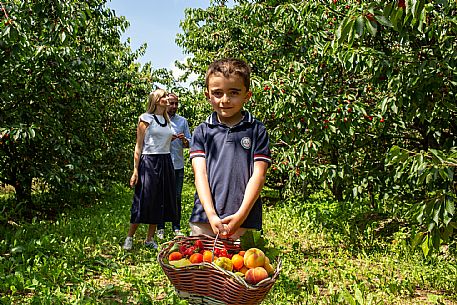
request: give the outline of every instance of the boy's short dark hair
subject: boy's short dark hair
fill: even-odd
[[[220,59],[215,61],[209,66],[205,76],[205,84],[208,89],[208,85],[209,77],[220,72],[224,77],[228,77],[233,74],[237,75],[243,79],[243,83],[248,91],[250,87],[250,74],[251,70],[248,64],[244,61],[239,59],[233,58],[226,58]]]

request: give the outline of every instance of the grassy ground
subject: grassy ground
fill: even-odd
[[[410,250],[401,229],[393,234],[383,233],[381,229],[394,222],[390,220],[378,219],[373,214],[365,214],[372,226],[361,226],[358,230],[344,214],[349,212],[348,208],[326,201],[322,196],[303,202],[291,200],[287,202],[273,201],[266,205],[264,219],[265,234],[271,245],[281,250],[283,268],[279,277],[263,304],[457,304],[457,271],[455,245],[434,259],[424,259],[419,252]],[[34,221],[30,223],[9,223],[0,227],[0,304],[188,304],[176,296],[170,283],[156,261],[157,252],[141,245],[146,232],[146,225],[139,226],[132,252],[126,252],[120,249],[128,228],[130,203],[132,194],[130,190],[120,188],[112,192],[112,197],[91,207],[60,214],[55,221]],[[187,183],[183,196],[184,200],[183,225],[187,219],[192,205],[193,189]],[[172,238],[170,228],[168,223],[168,238]]]

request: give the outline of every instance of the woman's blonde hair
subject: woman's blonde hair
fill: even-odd
[[[151,92],[148,96],[148,101],[147,112],[150,113],[154,113],[156,109],[158,103],[161,98],[166,97],[168,96],[168,92],[166,90],[162,89],[156,89],[155,91]],[[165,108],[163,115],[167,122],[170,123],[170,120],[166,109]]]

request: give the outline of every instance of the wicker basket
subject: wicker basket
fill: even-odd
[[[188,300],[190,304],[242,304],[249,305],[260,304],[275,282],[281,269],[281,260],[277,259],[277,266],[273,275],[255,285],[251,285],[247,283],[240,277],[213,264],[205,262],[184,267],[176,268],[164,262],[164,259],[168,257],[169,252],[173,244],[192,244],[197,240],[202,240],[205,249],[224,248],[228,250],[241,250],[239,243],[229,240],[223,240],[205,235],[187,237],[179,236],[164,244],[158,254],[158,262],[171,282],[174,286],[177,293],[183,299]]]

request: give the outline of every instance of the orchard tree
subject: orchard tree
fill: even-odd
[[[381,94],[376,99],[376,108],[378,113],[389,122],[383,139],[388,139],[390,150],[386,156],[386,171],[390,171],[392,175],[384,175],[384,183],[387,187],[383,192],[384,198],[390,198],[402,202],[409,207],[412,202],[412,215],[425,227],[416,236],[415,243],[421,243],[424,253],[428,254],[431,248],[437,249],[442,241],[447,242],[457,225],[455,214],[455,201],[457,190],[457,185],[454,174],[457,163],[457,123],[456,88],[457,6],[455,1],[422,1],[410,0],[379,4],[375,3],[369,4],[364,12],[354,9],[340,23],[336,33],[334,48],[348,57],[368,64],[367,68],[371,75],[371,81]],[[370,52],[361,58],[357,55],[367,47]]]
[[[456,1],[340,1],[236,1],[234,7],[227,7],[224,1],[215,1],[206,9],[188,9],[182,23],[183,33],[178,38],[178,44],[194,56],[182,67],[201,76],[210,62],[217,58],[229,56],[240,57],[249,62],[253,69],[253,98],[248,108],[267,125],[271,137],[274,160],[269,176],[269,183],[278,185],[291,194],[300,189],[304,194],[329,188],[338,200],[368,200],[370,208],[378,210],[416,211],[408,216],[422,225],[418,240],[423,243],[424,252],[449,237],[456,226],[454,204],[456,185],[454,176],[457,114],[455,100],[456,58]]]
[[[112,182],[128,180],[135,137],[135,126],[138,115],[145,110],[147,93],[151,90],[151,84],[159,77],[148,64],[142,68],[135,61],[144,51],[145,46],[133,52],[127,43],[121,43],[121,34],[129,24],[124,17],[117,17],[114,12],[105,7],[105,1],[99,0],[81,1],[40,1],[9,1],[1,4],[0,43],[0,60],[2,64],[0,83],[0,181],[15,187],[17,203],[30,205],[32,190],[41,190],[47,194],[68,199],[68,194],[77,193],[81,201],[86,197],[81,194],[95,193],[108,188]]]

